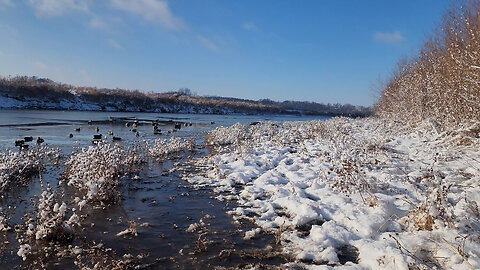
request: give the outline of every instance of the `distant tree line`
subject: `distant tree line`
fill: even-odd
[[[390,78],[386,82],[378,103],[375,107],[375,113],[379,116],[393,119],[407,123],[416,123],[428,119],[434,120],[440,125],[445,127],[458,125],[466,121],[480,121],[480,1],[460,1],[444,15],[442,24],[423,45],[417,56],[401,59]]]
[[[372,109],[370,107],[362,106],[357,106],[349,104],[326,104],[313,102],[301,101],[290,101],[276,102],[268,99],[264,99],[259,101],[262,102],[260,103],[280,106],[288,110],[295,110],[300,111],[304,114],[321,115],[330,115],[334,116],[338,115],[356,117],[364,117],[369,115],[372,113]]]
[[[111,89],[91,87],[78,87],[53,81],[48,79],[24,76],[16,76],[14,77],[0,77],[0,95],[23,101],[34,99],[45,100],[55,103],[59,103],[66,100],[73,102],[83,101],[99,105],[103,109],[108,107],[120,111],[149,111],[172,112],[188,111],[193,113],[198,112],[207,112],[216,114],[229,113],[264,114],[307,114],[341,116],[367,116],[370,112],[370,108],[350,105],[330,104],[325,105],[311,102],[300,102],[292,101],[276,102],[269,100],[256,101],[244,99],[208,96],[202,97],[186,87],[176,91],[161,93],[150,92],[146,93],[137,90]]]

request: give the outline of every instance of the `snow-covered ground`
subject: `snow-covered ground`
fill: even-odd
[[[311,269],[341,268],[346,269],[427,269],[436,268],[459,269],[480,269],[480,215],[478,207],[480,200],[480,124],[474,124],[455,130],[440,131],[432,121],[413,128],[382,120],[336,118],[328,121],[265,123],[248,126],[238,124],[228,128],[218,128],[210,133],[207,141],[215,150],[211,155],[193,162],[206,169],[203,175],[184,175],[185,180],[200,186],[213,186],[219,200],[237,200],[240,206],[230,213],[236,219],[248,219],[262,228],[247,232],[244,239],[248,241],[261,233],[274,234],[286,254],[291,255],[295,262],[287,266],[305,266]]]

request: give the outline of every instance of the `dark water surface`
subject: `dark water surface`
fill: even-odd
[[[146,113],[108,112],[59,111],[40,110],[0,110],[0,149],[12,148],[15,140],[21,139],[25,136],[42,137],[48,144],[57,146],[67,150],[75,145],[90,145],[93,134],[97,134],[96,130],[98,126],[100,134],[106,135],[109,130],[129,143],[135,141],[169,137],[153,135],[151,121],[158,121],[160,130],[165,131],[172,129],[175,122],[184,123],[192,123],[192,126],[180,130],[173,135],[184,138],[196,138],[201,140],[205,137],[202,133],[218,126],[229,126],[238,123],[244,124],[254,121],[304,121],[317,119],[324,120],[331,117],[319,116],[269,115],[221,115],[187,114]],[[136,118],[139,123],[138,129],[139,137],[135,137],[125,126],[125,122],[133,123]],[[73,130],[80,127],[79,132]],[[69,138],[70,133],[73,137]]]
[[[84,244],[103,243],[105,247],[111,248],[120,258],[123,254],[142,255],[144,263],[153,263],[149,269],[210,269],[216,267],[244,267],[250,264],[275,266],[289,260],[275,253],[280,248],[276,246],[274,236],[262,234],[252,240],[243,240],[244,232],[256,228],[253,224],[246,222],[234,222],[226,212],[235,207],[235,202],[219,202],[213,198],[214,194],[209,188],[197,189],[181,179],[180,175],[186,171],[199,170],[182,165],[190,158],[203,156],[208,152],[204,147],[205,132],[219,126],[228,126],[238,122],[243,123],[254,121],[297,121],[319,119],[327,119],[323,117],[269,116],[165,114],[153,113],[131,113],[56,111],[40,111],[0,110],[0,151],[12,150],[19,151],[14,146],[14,142],[27,136],[34,136],[33,146],[37,137],[44,138],[44,143],[62,149],[62,162],[68,157],[75,147],[85,147],[90,145],[94,134],[102,134],[107,141],[112,141],[112,137],[107,135],[109,131],[123,140],[115,143],[130,144],[140,141],[175,136],[183,138],[194,138],[198,145],[196,153],[160,163],[150,162],[144,165],[140,174],[140,180],[124,179],[120,188],[122,199],[121,204],[104,208],[87,205],[83,211],[89,214],[83,224],[85,231],[79,235]],[[50,167],[42,173],[42,180],[35,176],[26,187],[17,187],[12,189],[0,201],[2,211],[8,213],[11,226],[15,224],[23,224],[23,214],[33,210],[33,202],[41,192],[41,183],[48,183],[64,195],[65,200],[72,203],[76,193],[64,185],[57,185],[64,168],[60,166]],[[0,269],[29,268],[29,261],[24,262],[16,254],[19,245],[15,237],[15,231],[6,234],[8,243],[0,257]],[[45,269],[68,269],[77,268],[70,259],[59,259],[54,257],[43,261]],[[117,237],[116,234],[126,229],[132,221],[135,222],[138,236]],[[193,232],[185,232],[191,223],[198,223],[202,218],[206,225]],[[153,134],[152,121],[157,121],[163,135]],[[138,124],[137,134],[125,126],[127,122],[131,125],[135,120]],[[169,133],[175,124],[181,124],[181,130]],[[79,240],[75,240],[72,245],[80,244]]]

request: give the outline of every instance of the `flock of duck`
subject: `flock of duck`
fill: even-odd
[[[15,146],[18,147],[23,150],[26,149],[28,149],[29,145],[26,143],[34,141],[32,136],[27,136],[20,140],[16,140],[15,142]],[[40,144],[44,142],[44,139],[40,137],[38,137],[36,141],[37,144]]]
[[[28,149],[29,145],[27,144],[35,139],[31,136],[27,136],[22,139],[15,141],[15,146],[20,148],[22,150]],[[130,131],[134,133],[136,137],[141,136],[137,129],[140,121],[136,120],[130,121],[126,121],[125,126]],[[159,127],[159,121],[153,120],[151,123],[153,130],[153,135],[163,135],[162,131]],[[95,144],[102,140],[103,136],[100,132],[99,126],[95,128],[96,133],[98,133],[93,135],[92,143]],[[173,133],[182,128],[182,123],[178,122],[174,122],[170,120],[174,128],[166,131],[167,134]],[[121,141],[122,139],[121,137],[115,136],[111,130],[107,131],[107,135],[111,137],[113,141]],[[42,137],[37,137],[36,142],[38,145],[43,143],[45,141]],[[77,127],[72,130],[76,132],[81,132],[81,127]],[[191,123],[183,123],[185,127],[194,125]],[[75,134],[71,133],[67,136],[70,138],[73,138]],[[91,125],[94,123],[90,120],[87,124]]]

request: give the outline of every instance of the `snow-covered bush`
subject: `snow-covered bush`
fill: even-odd
[[[163,139],[159,139],[155,140],[154,144],[148,148],[150,155],[154,158],[158,160],[162,160],[173,154],[189,151],[193,151],[195,148],[195,142],[193,139],[191,140],[182,139],[177,137],[173,137],[169,140]]]
[[[245,127],[246,131],[244,136],[239,138],[242,139],[245,141],[247,139],[256,142],[271,140],[277,134],[281,131],[281,125],[277,122],[267,121],[269,122],[261,122],[255,125],[251,125],[247,127]]]
[[[24,225],[16,227],[17,236],[20,246],[17,255],[21,257],[25,261],[35,245],[39,245],[64,244],[71,242],[74,238],[74,229],[81,226],[80,222],[80,218],[75,212],[75,208],[69,209],[65,202],[62,202],[56,193],[49,187],[43,191],[36,205],[36,210],[34,215],[27,218]]]
[[[219,127],[209,132],[206,141],[207,145],[227,145],[234,144],[238,143],[243,140],[247,137],[247,127],[239,123],[237,123],[229,127]]]
[[[66,163],[66,169],[64,175],[68,184],[86,193],[86,199],[89,201],[98,201],[109,204],[116,203],[119,201],[119,194],[117,188],[120,181],[121,177],[128,173],[133,172],[135,165],[142,160],[135,151],[126,150],[115,144],[113,146],[106,142],[100,142],[95,146],[91,146],[73,154]]]
[[[419,199],[419,203],[412,203],[411,201],[412,208],[405,217],[400,220],[409,230],[424,230],[429,231],[436,230],[447,227],[452,228],[456,226],[454,223],[455,210],[454,208],[455,204],[447,198],[452,192],[451,190],[453,185],[445,182],[443,178],[446,177],[440,172],[430,168],[416,177],[408,177],[408,181],[414,184],[418,192],[417,199]]]
[[[25,184],[30,178],[32,176],[39,173],[45,166],[56,164],[58,161],[60,153],[59,149],[56,149],[45,146],[39,146],[17,152],[10,151],[6,153],[0,153],[0,193],[4,192],[12,184]]]
[[[80,218],[72,208],[72,213],[68,219],[67,216],[67,212],[68,208],[65,202],[61,202],[58,198],[54,197],[57,195],[48,187],[47,190],[43,191],[39,200],[37,208],[37,217],[35,221],[36,226],[29,224],[27,235],[34,235],[36,240],[45,240],[51,242],[67,242],[73,238],[73,231],[72,226],[80,226]]]

